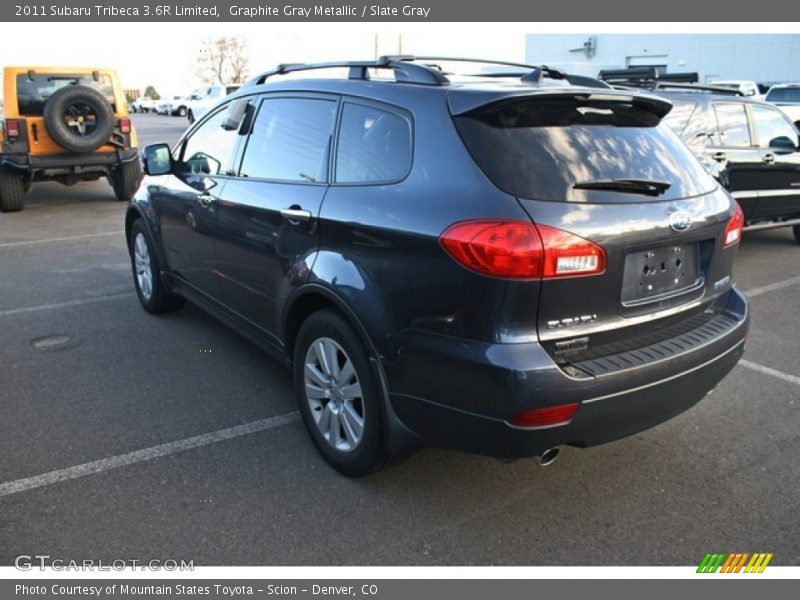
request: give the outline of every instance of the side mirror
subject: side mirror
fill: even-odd
[[[794,140],[787,136],[780,136],[770,140],[769,145],[770,148],[792,152],[797,151],[798,149],[797,139]]]
[[[166,175],[173,171],[172,157],[168,145],[163,143],[149,145],[144,148],[143,155],[143,162],[144,172],[150,176]]]

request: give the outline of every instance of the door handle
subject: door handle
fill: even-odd
[[[721,162],[725,161],[727,158],[726,153],[724,152],[719,151],[714,153],[711,158],[716,161]]]
[[[209,207],[216,202],[216,198],[213,196],[207,194],[203,194],[198,196],[198,201],[205,207]]]
[[[772,154],[767,154],[763,156],[762,161],[766,164],[774,164],[775,162],[775,156]]]
[[[291,223],[298,223],[302,221],[308,221],[312,218],[312,214],[310,211],[304,210],[298,207],[290,207],[280,211],[281,216],[287,219]]]

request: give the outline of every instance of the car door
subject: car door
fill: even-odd
[[[726,186],[740,204],[748,220],[754,215],[758,201],[758,193],[760,186],[761,154],[752,141],[745,105],[741,102],[731,102],[720,101],[712,103],[712,110],[717,123],[718,135],[712,136],[706,149],[708,156],[723,166]]]
[[[272,95],[264,97],[255,108],[251,131],[243,151],[238,177],[227,182],[220,199],[218,216],[219,234],[217,249],[224,301],[229,308],[267,333],[277,337],[279,332],[281,300],[308,277],[311,260],[319,245],[317,218],[328,187],[331,142],[339,99],[333,95],[309,95]]]
[[[759,200],[755,214],[756,218],[792,217],[800,216],[800,153],[798,153],[798,133],[791,121],[779,110],[766,106],[753,104],[749,108],[752,126],[760,154],[761,164]]]
[[[215,274],[216,266],[215,238],[216,233],[217,199],[231,176],[231,169],[236,147],[242,137],[237,132],[222,128],[228,110],[225,106],[205,120],[186,137],[175,150],[176,172],[160,179],[158,187],[154,187],[151,192],[152,203],[160,222],[162,238],[170,269],[173,274],[200,291],[214,297],[219,297],[219,285]]]

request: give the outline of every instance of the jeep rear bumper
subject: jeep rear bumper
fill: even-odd
[[[80,154],[22,155],[11,154],[0,156],[0,164],[17,170],[32,172],[55,170],[66,170],[78,173],[85,171],[95,171],[131,162],[138,159],[138,150],[133,148],[113,152]]]

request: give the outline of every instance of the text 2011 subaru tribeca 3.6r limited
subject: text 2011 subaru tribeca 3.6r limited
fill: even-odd
[[[589,446],[627,436],[667,420],[695,404],[731,370],[743,352],[748,323],[747,300],[732,284],[732,267],[742,228],[742,211],[661,121],[672,105],[656,96],[573,85],[561,73],[531,68],[524,77],[448,77],[440,68],[397,56],[370,63],[347,63],[349,77],[292,79],[280,75],[322,65],[284,66],[253,80],[191,127],[171,152],[162,144],[145,150],[146,177],[125,218],[137,293],[145,309],[154,313],[176,308],[185,297],[292,365],[301,413],[316,447],[335,468],[348,475],[362,475],[418,445],[437,445],[503,458],[552,457],[558,445]],[[395,78],[369,79],[376,70]]]

